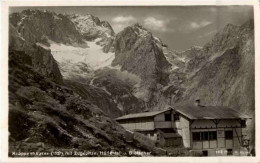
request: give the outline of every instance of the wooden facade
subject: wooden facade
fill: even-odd
[[[191,139],[190,147],[191,149],[196,150],[208,151],[208,155],[241,155],[242,151],[246,150],[243,146],[243,135],[242,131],[244,127],[241,124],[240,120],[238,119],[230,119],[228,120],[194,120],[190,126],[190,141]],[[201,138],[194,138],[195,135],[199,136]],[[222,151],[220,152],[218,154],[218,151]]]
[[[195,117],[188,112],[184,112],[183,110],[178,110],[178,108],[172,108],[162,111],[141,113],[137,114],[129,115],[117,118],[117,121],[125,128],[129,130],[140,132],[144,134],[159,144],[165,146],[179,146],[181,145],[191,150],[198,151],[203,151],[204,154],[213,156],[222,155],[241,155],[241,150],[245,150],[245,147],[243,147],[243,128],[245,128],[245,122],[246,118],[234,117],[230,118],[226,117],[222,119],[220,117],[216,118],[207,117],[203,118]],[[210,115],[211,113],[207,113]]]

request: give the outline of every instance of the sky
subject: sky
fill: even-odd
[[[201,46],[210,41],[215,34],[223,29],[225,25],[230,23],[236,25],[241,25],[250,19],[253,19],[253,7],[249,6],[149,6],[145,7],[139,6],[93,6],[69,7],[14,7],[10,8],[10,13],[15,12],[19,12],[25,9],[38,9],[52,11],[57,13],[74,14],[91,14],[100,18],[100,20],[104,20],[109,22],[116,33],[118,33],[126,27],[138,23],[142,25],[151,32],[152,32],[154,36],[159,37],[170,49],[179,51],[186,50],[192,46]]]

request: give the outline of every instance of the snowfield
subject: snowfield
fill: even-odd
[[[50,45],[49,49],[50,49],[52,54],[55,59],[59,64],[62,74],[65,78],[68,78],[71,74],[76,72],[78,75],[83,76],[89,74],[89,70],[96,70],[105,67],[110,66],[115,57],[115,54],[110,52],[106,53],[103,52],[102,47],[96,44],[99,40],[99,39],[94,40],[96,41],[85,41],[88,46],[89,47],[77,47],[69,45],[61,44],[55,43],[57,42],[50,41]],[[85,67],[81,66],[85,64]]]

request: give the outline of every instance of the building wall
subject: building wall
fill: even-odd
[[[177,130],[177,131],[182,137],[182,139],[184,147],[189,148],[190,148],[190,135],[189,120],[184,117],[181,115],[180,114],[180,119],[179,121],[175,121],[176,126]]]
[[[174,128],[176,127],[174,122],[173,121],[173,111],[168,111],[163,113],[162,113],[155,116],[154,119],[155,124],[155,128]],[[171,112],[171,117],[172,121],[165,121],[165,114],[170,114]]]
[[[143,129],[148,130],[153,130],[154,128],[154,122],[147,122],[141,123],[135,122],[137,123],[131,123],[121,124],[125,129],[132,130],[132,131],[135,130],[145,130]]]
[[[177,131],[182,137],[182,145],[183,143],[184,147],[189,148],[190,146],[190,133],[189,124],[189,120],[184,117],[180,114],[180,119],[176,121],[175,122],[174,117],[175,111],[173,110],[171,111],[165,112],[154,117],[155,124],[155,128],[173,128],[177,129]],[[164,114],[168,114],[171,113],[171,117],[172,121],[171,122],[165,121],[165,118]],[[170,141],[172,140],[167,140]]]
[[[192,136],[191,134],[191,148],[196,150],[197,149],[203,149],[201,150],[210,149],[215,149],[219,148],[230,149],[236,149],[241,147],[242,130],[240,124],[238,120],[220,120],[218,124],[217,125],[211,120],[196,120],[192,123],[191,128],[191,132],[199,132],[212,131],[216,131],[217,133],[217,140],[199,141],[193,141]],[[233,133],[233,139],[225,139],[225,131],[232,131]]]
[[[242,132],[242,129],[240,128],[218,128],[217,131],[218,146],[217,147],[221,148],[225,148],[230,149],[236,147],[240,147],[242,142],[241,143],[242,134],[241,136]],[[233,131],[233,139],[231,140],[226,140],[225,137],[225,131]]]
[[[191,121],[187,119],[187,118],[180,114],[180,119],[176,121],[174,119],[174,115],[175,111],[169,111],[157,115],[153,118],[139,118],[126,120],[119,122],[123,127],[129,130],[151,130],[163,128],[173,128],[177,129],[177,131],[182,137],[182,142],[184,147],[193,149],[194,150],[205,150],[209,151],[210,155],[213,155],[214,150],[216,155],[220,154],[215,151],[223,150],[224,151],[228,149],[232,149],[234,153],[241,149],[242,130],[241,125],[239,121],[235,119],[231,120],[220,120],[216,125],[216,121],[204,119],[205,120],[197,120]],[[216,131],[217,135],[217,140],[210,140],[192,141],[192,132],[205,132]],[[155,141],[163,145],[167,141],[174,141],[172,140],[167,140],[162,137],[160,133],[155,132],[153,133],[145,133],[150,139]],[[225,138],[225,131],[229,130],[233,132],[233,139],[227,140]],[[170,112],[172,121],[165,121],[165,114],[169,114]]]
[[[168,114],[171,112],[169,111],[156,115],[154,118],[154,121],[158,122],[165,121],[165,119],[164,114]],[[173,118],[173,117],[172,116],[172,118]]]
[[[196,120],[191,124],[191,128],[216,128],[216,124],[211,120]]]
[[[173,117],[174,111],[168,111],[157,115],[153,118],[144,118],[146,117],[140,118],[130,119],[122,120],[117,121],[125,128],[131,130],[153,130],[156,128],[176,128],[176,126],[174,120],[174,115]],[[168,114],[171,113],[171,117],[172,121],[165,121],[165,114]]]
[[[152,130],[156,129],[154,127],[154,122],[152,118],[140,118],[136,119],[132,119],[121,121],[118,122],[126,129],[131,130],[133,131],[134,130]]]
[[[234,119],[235,120],[221,120],[218,124],[219,129],[221,127],[240,127],[241,125],[239,121]]]
[[[216,124],[211,120],[203,119],[205,120],[196,120],[192,123],[191,128],[216,128]],[[231,127],[241,127],[241,126],[240,122],[236,119],[231,119],[229,120],[220,120],[218,124],[217,125],[218,128],[221,128],[226,127],[224,128]]]
[[[191,148],[194,149],[209,149],[216,148],[217,146],[217,140],[200,141],[193,141],[192,136],[192,135],[191,136]],[[191,129],[191,133],[192,134],[193,131],[194,132],[201,132],[212,131],[216,131],[216,129]]]

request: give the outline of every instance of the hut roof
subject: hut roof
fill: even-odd
[[[252,118],[247,115],[243,114],[242,114],[235,110],[228,107],[218,106],[177,106],[172,108],[175,108],[173,109],[190,119],[241,119],[249,119]]]
[[[131,119],[138,118],[149,117],[153,117],[157,115],[165,112],[170,110],[172,109],[168,109],[159,111],[148,112],[138,113],[130,114],[120,117],[116,118],[116,120]]]

